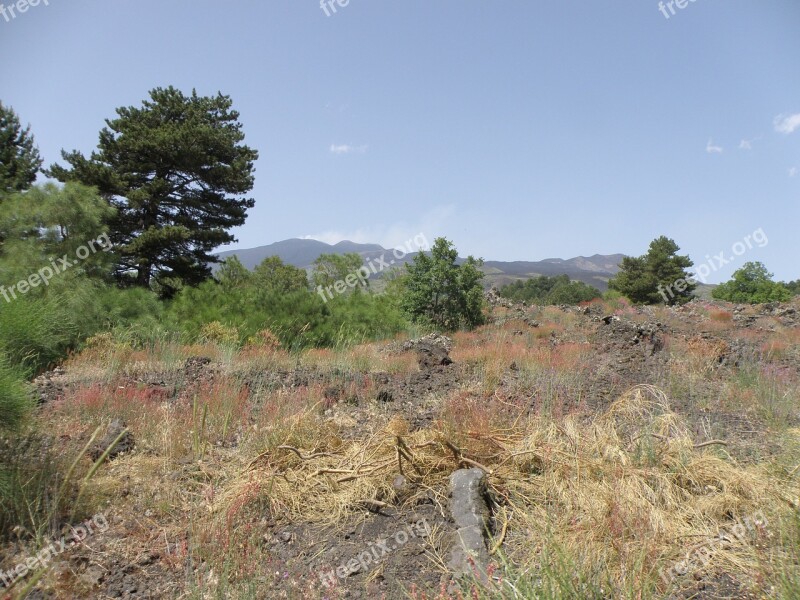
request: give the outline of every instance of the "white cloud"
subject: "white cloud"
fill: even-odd
[[[331,144],[329,149],[332,154],[338,155],[356,153],[364,153],[368,150],[368,145],[364,145],[356,146],[348,144],[343,144],[339,145],[335,144]]]
[[[778,133],[787,134],[787,135],[792,133],[796,130],[800,128],[800,113],[790,115],[780,115],[775,118],[774,123],[775,129]]]
[[[788,169],[789,178],[790,177],[794,177],[799,174],[800,174],[800,168],[796,167],[792,167]]]
[[[739,148],[741,150],[752,150],[752,141],[754,140],[744,140],[744,139],[740,141]]]
[[[443,228],[452,218],[455,213],[455,207],[451,204],[436,207],[424,214],[415,222],[400,221],[390,225],[369,225],[349,230],[330,230],[309,235],[299,236],[304,239],[312,239],[331,244],[346,240],[358,243],[376,243],[388,249],[395,248],[405,248],[407,242],[413,240],[418,234],[423,234],[429,244],[432,244],[435,238],[444,235]]]
[[[712,139],[709,139],[707,143],[706,150],[707,153],[712,154],[717,153],[721,153],[723,152],[723,148],[714,144]]]

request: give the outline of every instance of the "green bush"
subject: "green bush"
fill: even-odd
[[[601,297],[601,293],[598,289],[579,281],[571,281],[567,275],[560,275],[551,277],[545,276],[531,278],[524,281],[520,280],[504,286],[499,291],[499,296],[518,302],[525,302],[542,305],[566,304],[575,305]]]
[[[252,273],[243,268],[238,260],[226,261],[217,273],[217,280],[208,281],[196,287],[183,289],[169,302],[165,316],[167,327],[181,332],[187,341],[204,340],[204,328],[214,323],[229,330],[233,328],[238,332],[238,343],[243,344],[267,328],[277,337],[282,348],[294,350],[310,347],[327,347],[389,337],[405,329],[407,323],[394,297],[387,294],[380,295],[356,289],[347,294],[323,300],[322,296],[309,290],[305,276],[301,270],[285,265],[274,257],[266,260]]]
[[[800,280],[794,280],[796,281],[784,282],[783,284],[789,291],[793,295],[791,296],[796,296],[800,295]]]
[[[20,372],[10,364],[7,357],[0,352],[0,431],[10,432],[18,429],[33,405],[31,391]]]
[[[483,261],[469,256],[459,264],[457,248],[445,238],[436,238],[429,254],[422,252],[418,253],[411,264],[406,264],[406,273],[397,285],[401,295],[401,306],[413,322],[425,325],[431,325],[441,330],[453,331],[462,328],[473,328],[484,323],[482,279],[485,275],[480,271]]]
[[[712,298],[731,302],[756,304],[760,303],[789,301],[792,297],[792,293],[785,285],[772,280],[772,276],[762,262],[748,262],[740,269],[735,272],[731,280],[716,287],[712,292]]]

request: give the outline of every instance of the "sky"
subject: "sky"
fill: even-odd
[[[187,93],[230,95],[240,115],[248,145],[257,149],[255,206],[230,249],[254,247],[293,237],[310,237],[332,243],[345,239],[397,247],[419,234],[452,240],[461,254],[493,260],[535,260],[618,253],[641,255],[660,234],[672,238],[697,264],[707,264],[710,284],[726,280],[745,261],[763,261],[779,280],[800,279],[800,2],[794,0],[651,0],[502,0],[340,0],[215,0],[82,0],[43,0],[22,13],[9,11],[12,1],[2,0],[6,11],[0,13],[0,99],[29,123],[47,166],[60,161],[61,149],[92,152],[100,130],[118,107],[141,105],[152,88],[174,85]]]

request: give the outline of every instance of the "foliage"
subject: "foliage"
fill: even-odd
[[[609,288],[622,294],[636,304],[653,304],[664,303],[668,305],[683,305],[694,297],[693,293],[697,285],[688,269],[695,263],[687,256],[678,255],[679,247],[674,241],[664,236],[662,236],[651,242],[647,254],[640,257],[624,257],[620,272],[609,281]]]
[[[309,285],[306,271],[288,264],[284,264],[279,257],[274,256],[264,259],[255,269],[253,275],[253,281],[260,291],[267,294],[280,293],[290,293],[298,291],[307,290]]]
[[[235,257],[224,261],[216,275],[216,281],[207,281],[196,287],[182,289],[168,305],[167,316],[170,326],[183,332],[189,340],[203,338],[203,328],[210,323],[237,329],[239,343],[247,343],[267,328],[282,347],[289,350],[315,346],[328,346],[394,335],[405,328],[406,323],[393,296],[374,294],[357,289],[353,293],[326,301],[309,289],[304,271],[285,264],[277,257],[267,258],[250,273]]]
[[[33,376],[62,358],[70,350],[78,347],[83,340],[102,330],[157,316],[161,310],[154,296],[144,290],[119,290],[104,283],[103,278],[108,274],[111,260],[102,242],[107,240],[104,222],[114,211],[91,188],[75,183],[68,183],[62,187],[52,184],[34,187],[26,192],[10,195],[0,207],[0,235],[6,239],[0,259],[0,350],[13,366],[27,377]],[[40,274],[40,282],[23,294],[18,283]],[[75,256],[79,248],[90,246],[94,241],[94,250],[82,261]],[[68,269],[59,263],[62,258],[73,263]]]
[[[471,255],[461,264],[457,263],[458,255],[453,243],[444,238],[436,238],[429,255],[421,252],[416,255],[412,264],[407,264],[401,306],[414,322],[429,323],[441,329],[452,331],[463,327],[474,328],[484,322],[483,307],[483,293],[481,282],[484,275],[479,269],[484,263],[481,259],[476,260]]]
[[[217,321],[214,321],[206,324],[201,328],[199,338],[201,341],[225,345],[234,345],[238,344],[239,338],[239,334],[236,327],[226,326]]]
[[[312,274],[313,285],[324,289],[334,285],[341,280],[343,286],[348,276],[354,277],[360,268],[364,267],[364,262],[361,256],[356,253],[348,253],[339,255],[333,254],[324,254],[319,256],[314,262],[314,268]],[[365,277],[363,285],[368,286],[368,281]]]
[[[104,222],[113,216],[114,212],[92,188],[76,183],[68,183],[62,187],[49,183],[34,187],[23,193],[11,194],[0,206],[0,239],[4,239],[2,263],[0,267],[0,280],[9,285],[39,271],[54,264],[60,269],[62,263],[57,261],[63,257],[74,265],[72,269],[95,276],[105,276],[110,268],[111,258],[107,251],[111,249]],[[75,259],[79,249],[88,253],[86,258]]]
[[[62,359],[67,352],[80,346],[82,341],[98,332],[114,326],[121,326],[140,319],[154,318],[153,313],[157,311],[157,304],[143,294],[114,289],[84,276],[66,275],[46,291],[35,290],[10,302],[0,299],[0,351],[6,354],[11,364],[17,368],[27,377],[32,377]]]
[[[0,351],[0,432],[14,431],[19,427],[32,406],[32,399],[30,391],[18,369],[11,366],[6,356]]]
[[[0,101],[0,195],[27,190],[32,185],[42,164],[42,160],[35,145],[33,136],[30,132],[30,126],[23,129],[16,113],[10,107],[6,107]]]
[[[542,276],[528,279],[524,281],[520,280],[504,286],[499,291],[499,296],[518,302],[528,302],[543,305],[566,304],[574,305],[601,297],[599,290],[580,281],[571,281],[567,275],[559,275],[554,277]]]
[[[762,262],[747,262],[743,267],[734,272],[731,280],[716,287],[712,292],[712,296],[716,299],[732,302],[754,304],[759,303],[789,301],[793,293],[783,284],[773,281],[773,276]]]
[[[47,173],[61,181],[78,181],[94,186],[118,212],[109,222],[111,239],[118,254],[114,273],[119,282],[146,287],[155,285],[163,296],[169,297],[184,285],[194,285],[207,279],[212,274],[208,264],[219,261],[211,252],[220,245],[236,241],[228,230],[245,222],[248,208],[254,207],[254,200],[240,198],[252,189],[254,165],[259,153],[242,143],[245,137],[230,98],[221,94],[214,97],[186,96],[174,87],[154,89],[140,107],[117,108],[118,119],[110,120],[100,134],[98,149],[88,159],[77,151],[61,153],[69,168],[52,165]]]
[[[800,295],[800,279],[797,280],[783,283],[784,287],[788,289],[793,296],[797,296]]]

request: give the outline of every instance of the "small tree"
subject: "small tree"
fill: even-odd
[[[313,284],[324,289],[335,284],[338,281],[344,281],[350,275],[354,275],[364,266],[364,262],[361,256],[356,253],[348,253],[344,254],[321,254],[314,262],[314,268],[312,274]],[[364,285],[368,285],[366,277],[364,280]]]
[[[609,289],[619,292],[633,302],[639,304],[653,304],[664,303],[668,305],[678,305],[686,303],[694,297],[693,293],[697,286],[692,274],[686,270],[693,266],[693,261],[687,256],[678,256],[679,246],[664,235],[651,242],[647,254],[640,257],[625,257],[620,266],[620,272],[609,281]]]
[[[797,296],[800,295],[800,280],[791,281],[783,283],[784,287],[788,289],[793,296]]]
[[[731,302],[755,304],[760,303],[789,301],[792,297],[792,293],[787,287],[780,283],[772,281],[772,275],[762,262],[748,262],[740,269],[734,272],[731,280],[716,287],[712,292],[712,298]]]
[[[29,126],[23,129],[19,119],[13,109],[6,107],[0,101],[0,200],[3,194],[24,191],[32,185],[42,164],[42,160],[36,147]]]
[[[308,290],[308,279],[306,271],[295,266],[286,264],[276,255],[263,260],[254,270],[254,282],[259,291],[265,293],[271,293],[288,294],[294,292]]]
[[[105,278],[109,276],[113,256],[108,252],[111,248],[105,223],[116,212],[97,193],[94,189],[77,183],[69,183],[63,186],[48,183],[43,185],[37,185],[25,192],[10,194],[0,206],[0,237],[5,239],[0,257],[0,283],[12,283],[44,268],[52,271],[52,264],[64,256],[71,265],[70,274],[82,273]],[[87,254],[76,261],[79,249]]]
[[[461,264],[457,263],[458,253],[452,243],[444,238],[436,238],[429,255],[421,252],[415,256],[412,264],[407,264],[402,290],[401,305],[413,321],[432,324],[440,329],[452,331],[464,327],[473,328],[483,323],[483,292],[481,281],[484,275],[479,269],[483,264],[482,258],[477,260],[470,256]]]
[[[253,280],[253,273],[244,266],[235,254],[222,261],[214,277],[222,287],[227,290],[246,287],[251,285]]]

